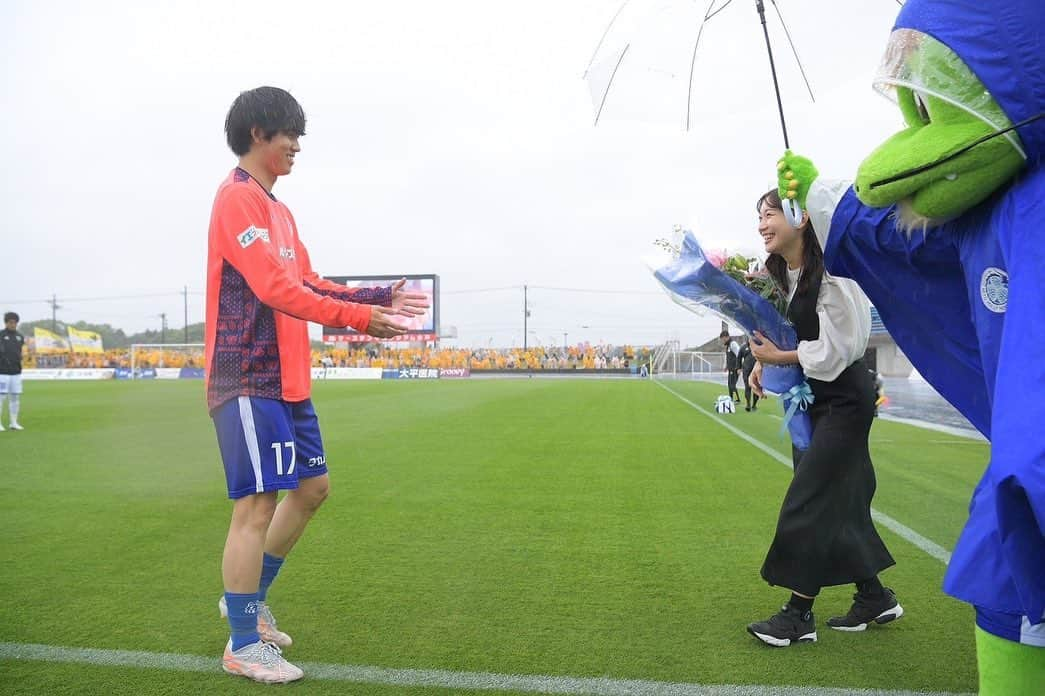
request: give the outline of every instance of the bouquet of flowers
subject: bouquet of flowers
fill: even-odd
[[[758,330],[783,350],[796,350],[797,337],[794,329],[784,316],[787,301],[781,290],[757,260],[737,255],[704,251],[690,231],[676,227],[674,241],[659,240],[656,244],[665,253],[646,259],[655,276],[674,302],[696,313],[711,312],[740,327],[750,336]],[[800,365],[763,365],[762,384],[765,390],[781,396],[785,412],[785,425],[795,446],[802,450],[808,448],[812,432],[811,420],[806,410],[814,398]]]

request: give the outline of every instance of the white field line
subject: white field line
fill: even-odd
[[[928,422],[923,420],[901,417],[882,412],[877,416],[881,419],[913,426],[948,434],[959,437],[982,443],[989,442],[979,431],[969,429]]]
[[[500,690],[530,693],[599,696],[972,696],[937,692],[928,692],[764,685],[711,685],[643,680],[534,675],[523,675],[420,669],[399,669],[357,665],[347,665],[297,662],[309,680],[324,680],[406,687],[426,687],[478,691]],[[220,658],[170,653],[63,647],[34,644],[0,643],[0,660],[22,660],[100,666],[114,666],[210,673],[219,673]]]
[[[951,552],[887,515],[872,508],[871,513],[872,519],[877,523],[889,529],[929,555],[945,564],[949,563]],[[793,463],[791,459],[739,429],[716,417],[712,412],[701,407],[661,382],[654,382],[659,386],[724,428],[789,468],[793,468]]]
[[[934,423],[916,419],[903,418],[881,413],[877,417],[882,420],[900,423],[928,430],[949,434],[962,439],[960,440],[928,440],[929,443],[964,444],[989,444],[986,438],[977,431]],[[782,416],[775,414],[768,414],[771,419],[782,420]],[[883,439],[877,442],[885,442]]]

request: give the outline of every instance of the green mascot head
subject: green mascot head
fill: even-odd
[[[875,208],[896,204],[900,221],[906,228],[932,227],[960,216],[1012,180],[1025,165],[1026,154],[1015,130],[989,137],[1014,125],[980,80],[957,54],[932,36],[912,29],[899,29],[893,32],[875,87],[894,94],[907,127],[886,140],[862,162],[853,188],[862,202]]]

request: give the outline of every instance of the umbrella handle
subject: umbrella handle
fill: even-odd
[[[800,204],[794,199],[784,199],[782,202],[782,208],[785,218],[790,226],[797,229],[802,224],[803,210]]]

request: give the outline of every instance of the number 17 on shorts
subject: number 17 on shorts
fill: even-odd
[[[264,492],[298,488],[299,465],[302,461],[299,439],[295,437],[295,422],[294,405],[283,401],[256,397],[240,396],[221,405],[212,413],[226,476],[229,497],[233,499]],[[316,472],[308,471],[306,476]]]

